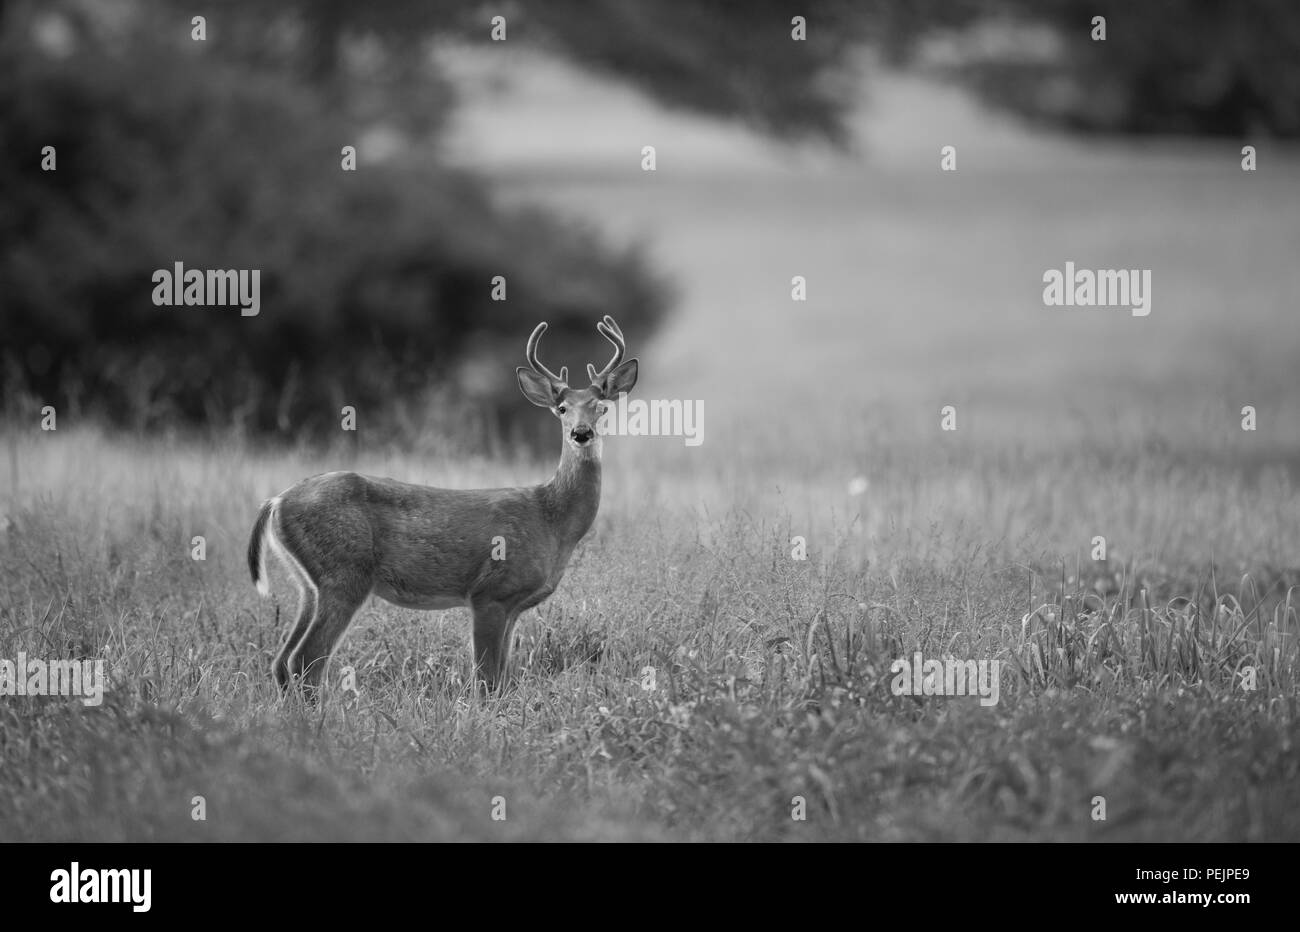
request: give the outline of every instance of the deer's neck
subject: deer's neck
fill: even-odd
[[[566,442],[563,446],[560,462],[554,477],[541,488],[542,501],[551,521],[557,528],[562,539],[574,546],[585,535],[594,521],[599,505],[601,482],[600,450],[594,449],[578,453]]]

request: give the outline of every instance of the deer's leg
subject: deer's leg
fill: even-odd
[[[329,659],[369,592],[369,587],[359,580],[336,579],[321,585],[317,594],[317,606],[314,620],[290,655],[288,666],[290,674],[300,677],[308,695],[314,695],[318,689]]]
[[[495,691],[505,685],[508,671],[509,643],[508,638],[518,614],[518,610],[504,603],[488,600],[476,600],[471,603],[473,615],[473,633],[475,668],[476,676],[489,693]]]
[[[476,601],[472,603],[473,620],[474,674],[478,683],[490,693],[498,688],[500,681],[502,636],[507,625],[507,614],[504,606],[499,603],[487,601]]]
[[[315,616],[317,601],[315,587],[304,585],[300,587],[300,602],[297,618],[287,639],[272,664],[273,675],[282,692],[287,689],[291,681],[289,662],[295,648],[301,643]]]
[[[502,641],[502,670],[507,679],[510,672],[510,659],[512,655],[513,647],[515,626],[524,609],[518,607],[509,613]]]

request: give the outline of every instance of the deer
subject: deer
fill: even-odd
[[[524,350],[528,366],[516,368],[517,384],[528,402],[549,409],[561,424],[562,444],[558,467],[551,480],[535,486],[467,490],[445,489],[338,470],[305,479],[262,503],[252,529],[246,558],[253,583],[263,598],[271,593],[264,560],[269,546],[299,589],[297,618],[272,665],[273,676],[283,695],[294,685],[314,701],[330,658],[365,600],[372,595],[403,608],[431,611],[468,607],[472,615],[473,680],[484,695],[498,693],[507,681],[513,631],[520,614],[549,598],[559,585],[573,552],[593,525],[601,495],[602,414],[615,399],[634,388],[639,370],[637,359],[624,360],[626,344],[618,324],[606,314],[596,329],[614,347],[613,356],[601,371],[588,363],[589,387],[569,387],[567,366],[554,373],[538,359],[538,345],[549,324],[543,321],[533,330]]]

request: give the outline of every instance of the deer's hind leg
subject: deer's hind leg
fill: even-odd
[[[286,691],[291,681],[289,659],[304,637],[315,617],[318,600],[317,586],[301,562],[281,543],[273,528],[268,540],[291,577],[299,593],[299,604],[297,617],[284,644],[272,663],[273,676],[281,691]]]
[[[312,696],[316,693],[321,683],[326,665],[371,589],[369,581],[361,573],[323,581],[318,589],[315,616],[309,627],[289,656],[287,665],[290,675],[300,677],[305,690]]]
[[[314,619],[318,600],[314,585],[300,586],[300,603],[297,617],[287,639],[275,658],[272,667],[275,680],[282,692],[287,690],[291,681],[289,660],[295,649],[301,642]]]

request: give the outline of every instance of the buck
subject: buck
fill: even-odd
[[[602,371],[588,364],[589,388],[570,388],[565,366],[557,376],[539,361],[536,350],[548,323],[539,323],[526,343],[527,366],[516,369],[519,387],[529,401],[552,412],[562,424],[562,450],[556,474],[546,483],[524,488],[450,490],[338,471],[307,478],[261,505],[248,546],[248,565],[254,583],[263,597],[270,593],[263,557],[268,543],[295,581],[301,598],[295,623],[273,663],[273,676],[283,692],[295,683],[313,697],[321,684],[325,666],[364,600],[372,594],[403,608],[441,610],[465,606],[472,611],[473,660],[480,686],[490,693],[506,681],[514,625],[521,613],[545,600],[556,590],[574,549],[593,524],[601,497],[601,440],[596,424],[607,403],[632,389],[638,377],[637,359],[624,361],[625,341],[616,321],[606,315],[596,328],[615,347],[612,358]]]

